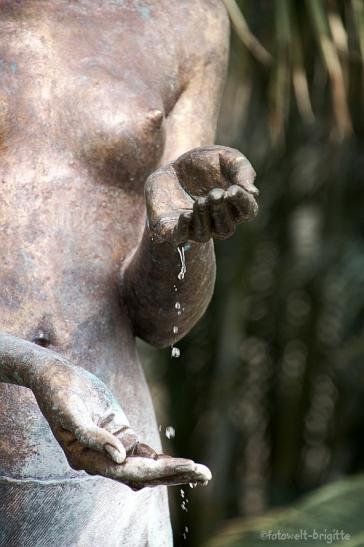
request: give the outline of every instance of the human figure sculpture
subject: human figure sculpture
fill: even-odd
[[[186,334],[203,314],[212,295],[215,273],[213,239],[230,237],[237,224],[256,215],[254,168],[239,151],[212,145],[226,67],[228,47],[228,20],[222,4],[217,0],[0,0],[0,477],[0,545],[65,546],[166,546],[172,543],[165,485],[209,481],[210,470],[189,460],[163,456],[150,396],[135,347],[135,335],[160,348],[170,345]],[[183,281],[177,278],[180,266],[177,246],[186,244],[187,273]],[[176,322],[174,284],[184,309]]]

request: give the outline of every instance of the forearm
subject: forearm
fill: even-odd
[[[206,243],[190,243],[185,255],[187,271],[183,280],[178,279],[178,274],[181,269],[181,262],[177,247],[173,242],[163,243],[153,242],[148,228],[146,228],[139,246],[133,257],[123,270],[121,280],[122,296],[125,303],[134,328],[135,334],[151,344],[160,347],[170,345],[185,335],[202,316],[212,296],[215,279],[215,259],[212,239]]]
[[[0,381],[26,387],[32,388],[47,362],[56,358],[63,361],[62,357],[50,351],[30,342],[28,342],[17,337],[0,332]]]

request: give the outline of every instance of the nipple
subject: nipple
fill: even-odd
[[[146,112],[142,110],[137,113],[135,120],[136,120],[138,129],[142,131],[143,135],[149,135],[153,134],[161,129],[164,119],[164,114],[161,110],[157,109],[153,109]]]
[[[147,125],[149,125],[153,127],[153,129],[159,129],[162,125],[164,117],[163,111],[156,109],[153,110],[149,111],[146,116]]]

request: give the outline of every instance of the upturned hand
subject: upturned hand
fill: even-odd
[[[207,242],[210,238],[225,239],[233,234],[238,224],[254,218],[258,210],[257,201],[258,191],[254,184],[255,172],[247,158],[235,149],[219,146],[210,146],[193,149],[182,155],[176,160],[152,173],[147,180],[145,190],[148,222],[153,240],[160,243],[169,241],[178,244],[188,241]]]
[[[186,484],[190,483],[205,484],[211,479],[211,474],[207,467],[197,464],[191,460],[158,454],[149,446],[139,442],[138,436],[130,427],[124,412],[104,383],[92,374],[79,367],[74,366],[61,356],[49,351],[49,361],[34,378],[31,387],[40,408],[51,428],[54,435],[61,446],[71,467],[77,470],[83,470],[93,475],[101,475],[121,482],[136,490],[149,486]]]

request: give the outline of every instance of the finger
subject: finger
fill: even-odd
[[[102,435],[101,436],[99,431],[91,431],[91,429],[82,428],[82,434],[80,427],[73,432],[67,430],[61,427],[53,429],[56,438],[63,449],[70,464],[72,459],[76,458],[88,449],[96,450],[101,453],[106,455],[112,461],[116,463],[122,463],[126,457],[126,451],[123,446],[118,444],[118,441],[113,438],[109,438]]]
[[[158,454],[148,445],[143,443],[137,443],[134,449],[133,456],[138,456],[146,458],[151,458],[155,460],[159,459],[158,458]]]
[[[209,213],[208,202],[205,198],[199,198],[194,202],[193,209],[193,216],[191,226],[191,236],[194,241],[203,242],[208,241],[211,237],[211,221]]]
[[[210,191],[208,195],[208,201],[210,214],[212,221],[212,228],[214,236],[220,239],[224,239],[230,236],[234,231],[235,227],[225,197],[225,192],[221,189],[217,188]]]
[[[134,430],[128,426],[124,426],[113,432],[114,436],[116,436],[122,443],[126,451],[126,455],[134,454],[135,449],[139,442],[138,437]]]
[[[130,427],[129,422],[125,414],[118,404],[117,406],[114,401],[114,405],[106,410],[105,414],[98,420],[97,425],[113,433],[118,429],[120,429],[123,427]]]
[[[229,205],[233,215],[234,220],[238,223],[255,217],[258,210],[258,206],[253,196],[241,187],[236,185],[232,185],[227,191],[227,201]]]
[[[146,487],[162,485],[172,485],[193,483],[200,484],[206,484],[211,478],[211,473],[207,467],[197,464],[190,460],[175,458],[162,458],[154,459],[146,457],[135,456],[127,458],[125,462],[119,465],[113,463],[101,454],[90,450],[86,450],[83,452],[75,455],[70,463],[72,467],[79,470],[83,469],[91,475],[101,475],[125,484],[136,490]]]
[[[79,442],[86,447],[105,454],[114,462],[120,464],[126,459],[126,451],[121,441],[108,431],[99,427],[92,423],[76,427],[74,431],[74,435]]]
[[[190,460],[179,458],[158,458],[157,460],[137,457],[131,457],[121,466],[122,470],[123,480],[131,483],[134,485],[153,486],[160,485],[172,485],[192,483],[204,484],[211,479],[211,473],[207,467],[196,463]]]
[[[120,419],[124,422],[128,422],[123,412],[119,408],[116,412],[112,412],[105,416],[99,424],[100,425],[111,433],[120,441],[121,441],[126,451],[127,456],[136,456],[147,457],[156,459],[158,457],[156,452],[146,444],[139,442],[138,436],[134,430],[128,425],[120,425]]]
[[[187,212],[183,212],[179,217],[174,233],[174,238],[177,244],[187,242],[189,238],[190,229],[192,218],[192,210]]]
[[[105,453],[116,463],[120,463],[124,461],[126,457],[126,452],[121,442],[109,432],[95,424],[90,417],[89,411],[86,405],[77,397],[73,398],[69,397],[70,410],[62,416],[59,424],[52,428],[57,437],[63,433],[63,439],[65,430],[70,432],[84,447],[91,448],[100,452]],[[67,455],[67,447],[65,447],[66,457]]]

